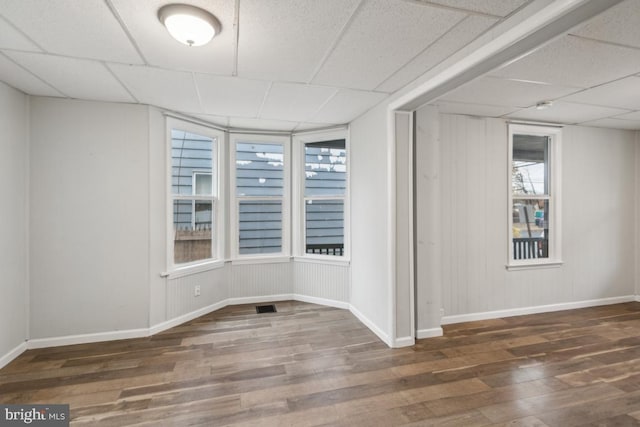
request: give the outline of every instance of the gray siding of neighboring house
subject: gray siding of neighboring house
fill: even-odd
[[[195,173],[203,173],[206,181],[206,174],[212,174],[212,164],[213,142],[210,138],[174,129],[172,133],[172,193],[182,195],[194,195],[193,182]],[[211,207],[209,202],[174,201],[174,225],[176,229],[183,230],[202,227],[211,227]]]
[[[236,146],[236,195],[243,197],[255,197],[255,199],[239,201],[239,254],[277,253],[282,251],[282,199],[284,192],[284,155],[282,145],[265,143],[246,143],[238,142]],[[270,200],[259,197],[275,197],[280,199]]]

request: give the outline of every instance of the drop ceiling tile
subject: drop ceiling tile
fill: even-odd
[[[632,112],[619,115],[615,116],[615,118],[620,119],[629,120],[640,121],[640,111],[634,111],[636,112]]]
[[[3,81],[13,87],[31,95],[61,97],[63,95],[53,88],[32,74],[26,71],[15,63],[5,56],[0,54],[0,80]]]
[[[635,110],[640,110],[640,77],[633,76],[606,84],[574,94],[563,98],[563,101],[574,102]]]
[[[328,87],[312,86],[300,84],[286,83],[274,83],[271,87],[267,96],[263,107],[260,113],[260,118],[286,120],[297,122],[307,120],[315,114],[330,98],[336,94],[337,89]]]
[[[35,45],[31,40],[0,16],[0,49],[3,48],[15,50],[38,52],[43,51]]]
[[[566,36],[554,42],[513,63],[492,72],[491,76],[525,80],[537,81],[560,85],[587,88],[636,73],[640,70],[640,50],[605,44],[570,36]]]
[[[386,92],[394,92],[419,77],[469,43],[498,21],[494,18],[479,16],[469,16],[432,44],[412,60],[406,65],[398,70],[380,85],[375,90]]]
[[[552,107],[542,110],[538,110],[534,107],[518,111],[507,116],[511,118],[554,123],[572,124],[585,122],[609,117],[624,114],[625,110],[582,104],[563,102],[556,102]]]
[[[486,117],[500,117],[514,112],[519,109],[513,107],[509,107],[490,105],[467,103],[450,102],[438,100],[432,104],[436,105],[441,113],[448,114],[457,114]]]
[[[289,132],[295,128],[298,123],[289,121],[279,120],[253,119],[247,118],[237,118],[231,117],[229,121],[230,127],[237,129],[267,130],[270,131],[280,131]]]
[[[103,0],[76,0],[54,1],[30,0],[3,0],[1,14],[9,21],[49,53],[78,57],[130,63],[141,63],[141,59],[119,23]]]
[[[374,89],[395,72],[410,61],[467,15],[446,9],[428,6],[417,3],[398,0],[372,0],[363,3],[346,31],[313,80],[314,84],[369,90]]]
[[[312,1],[288,0],[267,1],[261,0],[243,0],[240,4],[240,27],[241,31],[238,50],[238,73],[240,77],[297,82],[308,82],[361,0],[334,0]]]
[[[585,37],[640,48],[640,0],[627,0],[604,12],[572,32],[574,34]]]
[[[112,64],[109,66],[113,72],[141,103],[162,107],[172,110],[191,113],[202,113],[192,73],[165,70],[149,67]]]
[[[389,96],[383,93],[342,89],[324,105],[318,113],[309,121],[315,123],[321,123],[342,124],[350,122]]]
[[[258,114],[263,103],[269,86],[268,82],[256,80],[244,79],[236,77],[231,77],[200,74],[196,74],[195,78],[203,108],[205,114],[209,114],[242,117],[256,117]]]
[[[534,105],[538,102],[546,100],[552,100],[575,92],[580,89],[569,87],[536,83],[501,79],[489,77],[484,77],[475,80],[463,86],[444,96],[442,100],[469,103],[479,103],[500,106],[504,106],[525,108]]]
[[[168,3],[166,0],[146,0],[142,1],[120,0],[111,0],[114,6],[133,37],[149,65],[178,70],[184,70],[228,75],[232,74],[234,67],[234,2],[225,0],[193,0],[188,3],[206,10],[215,15],[221,23],[221,33],[205,46],[191,47],[181,44],[170,36],[165,28],[157,18],[157,12],[160,7]]]
[[[599,120],[584,122],[580,125],[587,126],[600,127],[617,129],[632,130],[640,130],[640,120],[632,121],[634,120],[622,120],[614,118],[608,118]]]
[[[119,102],[135,102],[125,89],[114,77],[102,63],[91,60],[85,60],[34,53],[18,52],[10,52],[4,53],[20,65],[28,69],[37,76],[67,96],[80,99]]]
[[[481,13],[504,17],[526,3],[527,0],[427,0],[431,3],[434,3],[452,7],[459,8]]]

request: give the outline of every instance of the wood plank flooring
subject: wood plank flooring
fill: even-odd
[[[0,403],[69,403],[73,425],[122,426],[224,426],[390,426],[399,425],[422,426],[640,426],[640,303],[630,303],[445,326],[445,337],[420,340],[411,348],[389,349],[347,311],[292,301],[276,302],[278,313],[256,314],[254,305],[231,306],[149,338],[97,343],[27,351],[0,371]]]

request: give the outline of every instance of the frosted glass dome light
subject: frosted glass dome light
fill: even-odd
[[[206,44],[216,35],[220,32],[221,26],[217,18],[210,13],[204,10],[194,6],[183,4],[171,4],[164,6],[158,10],[158,18],[165,27],[171,36],[180,42],[189,46],[201,46]]]

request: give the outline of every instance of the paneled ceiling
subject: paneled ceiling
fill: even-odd
[[[0,5],[0,80],[29,94],[90,100],[150,104],[229,127],[291,131],[348,123],[527,5],[528,0],[190,0],[187,2],[211,11],[222,23],[222,32],[208,46],[188,48],[171,38],[157,18],[157,10],[170,0],[1,0]],[[640,130],[640,0],[626,0],[577,29],[518,60],[469,83],[435,101],[444,112]],[[555,102],[550,109],[536,110],[535,103],[548,100]]]
[[[551,42],[519,60],[504,66],[449,93],[433,103],[446,112],[534,121],[636,130],[640,130],[640,0],[625,0],[562,37]],[[552,101],[552,107],[538,110],[536,104],[543,101]]]
[[[172,39],[157,18],[157,10],[170,0],[1,0],[0,5],[0,80],[29,94],[106,101],[150,104],[227,126],[281,130],[305,129],[349,122],[422,74],[525,5],[526,0],[187,0],[192,4],[210,11],[221,21],[223,31],[207,46],[190,48]]]

